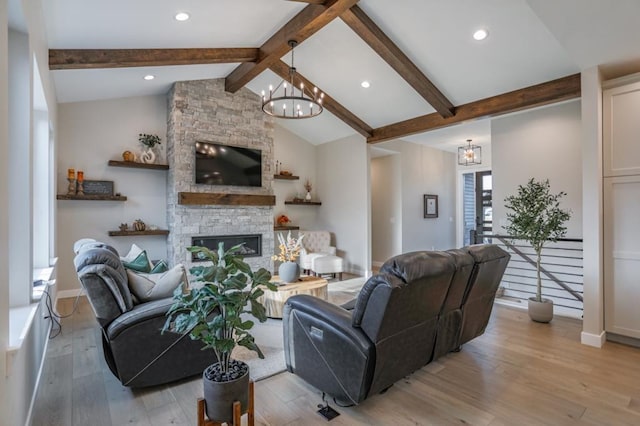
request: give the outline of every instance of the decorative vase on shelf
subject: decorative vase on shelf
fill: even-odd
[[[295,262],[288,261],[281,263],[278,269],[278,274],[282,282],[287,283],[292,283],[297,281],[300,276],[300,270],[299,265]]]
[[[307,192],[305,197],[305,201],[309,202],[310,201],[312,200],[311,193],[309,192]]]
[[[155,162],[156,156],[155,152],[152,148],[148,148],[143,151],[140,158],[142,163],[151,164]]]

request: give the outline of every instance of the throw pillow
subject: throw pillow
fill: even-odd
[[[150,272],[151,274],[162,273],[168,271],[168,266],[165,260],[159,260],[153,267]]]
[[[123,266],[128,269],[138,272],[146,273],[150,273],[153,269],[153,265],[149,259],[145,250],[142,250],[135,258],[130,261],[123,261]]]
[[[127,270],[130,291],[137,298],[140,303],[171,297],[176,288],[182,285],[182,292],[187,291],[188,287],[187,275],[184,266],[180,264],[164,273],[154,274],[139,273],[131,270]]]
[[[120,257],[121,261],[124,262],[130,262],[136,258],[143,250],[138,246],[136,244],[132,244],[132,245],[127,255],[123,256]]]

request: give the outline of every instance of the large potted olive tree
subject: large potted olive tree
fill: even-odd
[[[556,194],[551,194],[549,180],[537,181],[532,177],[525,186],[519,185],[516,195],[512,195],[505,198],[505,208],[511,211],[507,213],[507,223],[506,230],[509,236],[514,239],[525,240],[531,245],[536,255],[537,289],[535,297],[530,297],[528,301],[528,311],[531,319],[538,322],[550,322],[553,317],[553,301],[542,297],[542,287],[540,269],[542,249],[547,242],[555,242],[566,235],[566,229],[565,222],[570,219],[571,211],[560,209],[560,199],[567,194],[562,191]]]
[[[189,333],[191,339],[203,341],[203,350],[210,349],[216,354],[211,361],[216,361],[203,372],[204,395],[207,416],[214,421],[230,423],[233,419],[233,401],[240,401],[243,414],[248,409],[249,366],[244,363],[231,358],[232,351],[238,344],[256,352],[261,359],[265,357],[248,331],[253,327],[254,321],[241,319],[241,314],[251,314],[262,323],[267,319],[264,306],[257,299],[264,294],[264,289],[275,290],[276,286],[270,282],[271,274],[262,267],[255,273],[238,253],[241,245],[235,246],[225,252],[222,242],[217,250],[213,251],[203,247],[191,247],[187,249],[202,260],[210,261],[209,265],[192,267],[190,270],[197,283],[187,294],[178,289],[174,294],[174,303],[167,314],[168,318],[163,329],[183,333]]]

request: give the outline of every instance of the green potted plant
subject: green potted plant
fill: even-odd
[[[144,163],[154,163],[158,154],[154,151],[154,147],[161,144],[161,138],[157,135],[141,133],[139,135],[139,141],[142,145],[146,147],[141,155],[141,161]]]
[[[140,142],[145,146],[149,148],[153,148],[156,145],[160,145],[161,143],[161,138],[157,135],[148,134],[140,133],[139,136],[139,142]]]
[[[528,299],[528,312],[532,320],[539,322],[550,322],[553,317],[553,301],[542,297],[542,286],[540,273],[541,255],[544,245],[548,242],[555,242],[566,235],[566,230],[565,222],[571,218],[571,211],[560,209],[560,199],[567,194],[562,191],[556,194],[551,194],[549,180],[539,181],[531,178],[525,186],[519,185],[516,195],[512,195],[505,198],[505,208],[512,211],[507,213],[507,225],[505,229],[511,238],[527,241],[532,247],[536,254],[537,287],[536,296]]]
[[[207,416],[217,422],[231,422],[233,418],[232,403],[240,400],[243,414],[248,408],[249,367],[244,363],[231,358],[232,351],[238,344],[256,352],[260,358],[264,356],[249,331],[254,325],[253,321],[241,318],[241,314],[250,314],[262,323],[267,319],[264,306],[257,299],[265,293],[263,289],[276,290],[276,286],[270,282],[271,275],[264,267],[254,272],[238,253],[242,245],[235,246],[225,252],[223,242],[215,252],[204,247],[189,247],[188,250],[202,260],[210,261],[209,265],[192,267],[189,271],[202,286],[195,285],[189,292],[184,294],[178,289],[174,294],[174,303],[167,314],[168,317],[163,329],[183,333],[189,333],[191,339],[203,341],[203,350],[211,348],[217,361],[207,368],[203,374],[204,394]]]

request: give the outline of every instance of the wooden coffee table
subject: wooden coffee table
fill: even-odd
[[[265,306],[267,317],[282,319],[284,306],[289,297],[300,294],[308,294],[322,299],[327,301],[328,295],[327,288],[328,282],[324,278],[309,276],[301,276],[297,283],[290,283],[279,285],[277,291],[270,291],[265,289],[265,294],[258,299]],[[277,283],[280,282],[279,276],[273,275],[271,282]]]

